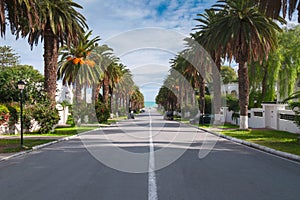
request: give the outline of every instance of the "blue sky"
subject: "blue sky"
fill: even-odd
[[[121,62],[131,69],[136,82],[140,87],[145,96],[147,101],[153,101],[161,85],[164,78],[167,74],[169,69],[169,60],[174,57],[177,52],[180,51],[183,46],[181,39],[188,35],[197,23],[194,19],[197,13],[202,13],[205,8],[208,8],[216,2],[216,0],[118,0],[74,0],[85,8],[79,11],[86,17],[90,30],[93,30],[93,36],[101,36],[101,44],[106,43],[113,48],[117,56],[121,58]],[[21,64],[25,64],[32,65],[43,73],[43,45],[41,43],[31,51],[25,39],[16,40],[7,32],[5,39],[0,39],[0,45],[10,45],[21,56]],[[160,32],[166,36],[159,35]]]

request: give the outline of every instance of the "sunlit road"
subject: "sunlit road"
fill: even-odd
[[[0,163],[0,200],[74,200],[78,199],[87,200],[154,200],[158,199],[165,200],[250,200],[258,199],[273,200],[299,200],[300,172],[300,164],[280,158],[221,139],[188,126],[182,125],[173,121],[165,121],[162,116],[152,109],[138,116],[133,120],[127,120],[120,122],[115,126],[101,129],[87,133],[68,141],[55,144],[34,152]]]

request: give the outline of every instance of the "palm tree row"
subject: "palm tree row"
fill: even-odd
[[[215,114],[219,113],[221,97],[220,88],[220,71],[221,61],[228,60],[230,61],[235,60],[239,65],[238,75],[239,87],[240,125],[240,129],[248,129],[248,123],[249,86],[248,69],[248,62],[261,61],[267,57],[270,52],[276,49],[277,45],[277,37],[276,33],[282,30],[273,19],[262,10],[262,4],[249,0],[239,1],[241,0],[220,0],[210,9],[206,10],[204,14],[199,14],[196,20],[201,23],[195,27],[196,33],[191,34],[191,38],[187,39],[188,43],[188,50],[184,50],[189,54],[184,56],[184,59],[190,61],[188,62],[175,59],[175,63],[172,67],[183,74],[190,82],[194,82],[193,87],[195,87],[196,82],[200,87],[200,110],[204,110],[204,105],[201,99],[203,98],[205,81],[211,78],[207,75],[212,74],[214,89],[214,94]],[[276,15],[276,20],[283,24],[285,21]],[[209,60],[215,61],[214,68]],[[202,46],[208,54],[203,53]]]
[[[57,72],[58,80],[62,80],[63,85],[73,86],[75,89],[75,99],[76,103],[80,103],[82,100],[82,89],[91,88],[93,95],[92,93],[93,102],[97,103],[100,97],[100,99],[108,110],[112,113],[113,111],[113,102],[118,102],[114,106],[121,107],[121,101],[125,103],[124,108],[129,102],[127,95],[131,93],[131,98],[135,99],[135,105],[139,105],[143,104],[143,97],[141,100],[139,93],[138,98],[135,98],[137,93],[139,91],[135,85],[129,70],[126,66],[119,62],[119,59],[113,55],[113,50],[106,45],[99,45],[97,42],[101,39],[97,37],[90,39],[92,33],[88,32],[82,40],[78,41],[77,45],[65,46],[61,49],[61,59],[58,63],[59,67]],[[102,88],[102,95],[100,93]],[[135,106],[140,108],[142,106]]]
[[[88,28],[85,17],[78,12],[77,9],[82,9],[82,7],[71,0],[5,0],[0,2],[0,30],[2,38],[6,32],[6,23],[9,22],[11,31],[16,36],[17,40],[19,37],[28,38],[28,42],[31,47],[38,44],[40,39],[44,41],[44,64],[45,90],[49,98],[53,104],[55,104],[56,84],[57,77],[56,76],[58,56],[59,48],[65,44],[76,44],[82,36],[86,28]]]

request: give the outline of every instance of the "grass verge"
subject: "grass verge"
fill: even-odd
[[[300,156],[300,148],[299,135],[283,131],[272,130],[262,129],[254,129],[246,131],[235,129],[233,130],[225,130],[217,131],[221,134],[222,134],[247,141],[268,147],[277,150],[293,154],[298,155]]]
[[[54,139],[28,139],[24,140],[24,145],[26,148],[20,146],[20,139],[1,139],[0,142],[0,153],[9,153],[20,152],[20,151],[32,149],[32,147],[54,141]]]
[[[56,128],[54,132],[52,133],[45,134],[35,133],[24,134],[24,146],[27,148],[21,148],[20,143],[20,135],[7,135],[11,138],[7,139],[4,138],[0,139],[0,153],[8,153],[19,152],[25,150],[31,149],[32,147],[50,142],[55,140],[59,138],[71,136],[80,133],[96,129],[97,127],[68,127],[66,128]],[[31,136],[29,137],[25,138],[27,137],[25,136]]]

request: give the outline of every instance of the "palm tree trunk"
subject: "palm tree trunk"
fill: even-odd
[[[102,81],[99,81],[99,83],[94,85],[93,92],[94,97],[95,101],[95,103],[98,102],[99,98],[99,94],[102,86]]]
[[[78,78],[76,79],[75,90],[75,102],[76,100],[75,104],[76,103],[79,104],[77,103],[82,103],[82,87],[79,82]]]
[[[264,70],[264,74],[262,82],[262,89],[261,100],[258,102],[267,101],[266,98],[266,96],[267,92],[266,94],[267,88],[267,82],[269,74],[268,73],[268,67],[265,67]]]
[[[240,62],[239,65],[238,75],[239,89],[239,97],[240,115],[240,129],[244,130],[247,129],[248,129],[248,113],[249,95],[249,82],[248,71],[247,62]]]
[[[109,94],[110,92],[110,95],[109,100],[110,98],[109,107],[110,113],[114,113],[112,112],[113,100],[113,87],[110,87]]]
[[[107,108],[108,108],[108,104],[109,90],[109,75],[106,71],[104,76],[103,83],[103,101]]]
[[[45,86],[45,90],[47,93],[49,99],[53,105],[55,105],[56,87],[57,75],[57,71],[58,51],[59,46],[58,41],[58,39],[51,30],[49,22],[48,24],[47,22],[44,37],[44,66]]]
[[[115,114],[117,115],[119,107],[119,103],[121,103],[119,100],[119,93],[116,93],[115,96]]]
[[[213,87],[214,91],[213,106],[213,110],[215,117],[214,124],[219,124],[221,123],[220,114],[221,107],[222,103],[221,104],[222,99],[221,94],[221,78],[220,74],[221,68],[221,61],[220,57],[215,57],[217,58],[214,58],[216,66],[214,66],[212,67],[213,77]]]
[[[201,77],[199,90],[200,96],[200,112],[203,114],[205,114],[205,80],[202,78]]]

